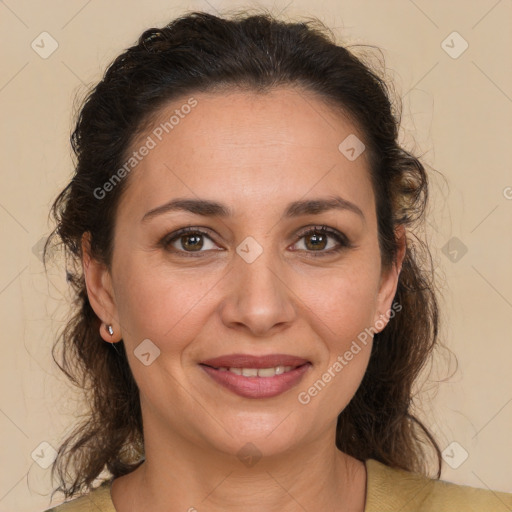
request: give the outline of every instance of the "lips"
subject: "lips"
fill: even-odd
[[[201,368],[217,383],[238,395],[247,398],[270,398],[281,394],[297,385],[312,364],[304,358],[282,354],[272,354],[264,356],[253,356],[245,354],[233,354],[206,360],[200,363]]]

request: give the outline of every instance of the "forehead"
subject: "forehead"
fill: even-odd
[[[136,202],[138,207],[148,209],[175,196],[194,196],[238,203],[240,207],[265,203],[295,200],[310,193],[316,196],[335,192],[352,201],[363,203],[374,203],[366,152],[352,160],[339,148],[346,149],[344,141],[363,141],[363,136],[347,116],[332,108],[311,92],[283,87],[264,94],[239,91],[192,94],[170,102],[157,113],[152,123],[132,145],[130,153],[139,152],[144,145],[149,148],[128,177],[129,182],[121,202]]]

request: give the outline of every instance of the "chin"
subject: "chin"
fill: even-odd
[[[296,423],[299,416],[295,413],[291,414],[285,410],[279,415],[274,414],[240,413],[237,417],[221,423],[228,425],[227,432],[222,429],[216,429],[222,437],[214,439],[210,438],[211,445],[221,452],[241,458],[245,456],[252,457],[270,457],[283,455],[295,449],[305,442],[304,432],[300,432],[304,427],[303,421],[300,426]]]

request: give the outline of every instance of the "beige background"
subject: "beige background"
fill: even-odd
[[[474,486],[512,492],[512,428],[512,341],[510,321],[512,310],[512,176],[510,162],[510,139],[512,119],[511,53],[512,43],[512,1],[504,0],[327,1],[320,4],[307,0],[243,3],[217,0],[186,2],[155,0],[144,3],[136,1],[50,0],[44,2],[9,0],[0,3],[1,62],[0,89],[2,157],[0,199],[1,258],[0,262],[1,380],[0,413],[1,444],[0,511],[40,512],[49,506],[50,471],[36,463],[52,456],[47,443],[56,448],[72,424],[78,406],[70,387],[53,362],[49,351],[65,318],[67,294],[63,267],[51,266],[46,276],[39,257],[40,240],[50,229],[47,219],[49,205],[73,172],[68,141],[73,119],[72,105],[76,94],[82,97],[87,86],[96,82],[114,56],[133,43],[144,28],[159,26],[190,8],[214,13],[235,7],[264,5],[287,18],[308,15],[318,16],[347,42],[375,44],[383,49],[390,75],[404,101],[402,138],[407,147],[423,155],[424,162],[444,174],[446,181],[432,174],[433,204],[429,220],[429,236],[443,294],[443,342],[457,355],[459,366],[446,350],[439,351],[422,399],[424,410],[419,416],[433,429],[446,456],[442,479]],[[44,59],[30,47],[46,31],[59,43],[56,51]],[[470,46],[456,59],[444,51],[458,52],[464,42],[450,35],[455,30]],[[454,373],[452,377],[437,387],[434,381]],[[457,237],[468,251],[456,246],[453,237]]]

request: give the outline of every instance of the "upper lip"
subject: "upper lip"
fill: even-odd
[[[229,354],[202,361],[201,364],[217,368],[223,367],[230,368],[254,368],[258,369],[265,368],[270,368],[278,366],[286,366],[297,367],[308,363],[309,361],[300,357],[284,354],[270,354],[261,356],[257,356],[246,354]]]

